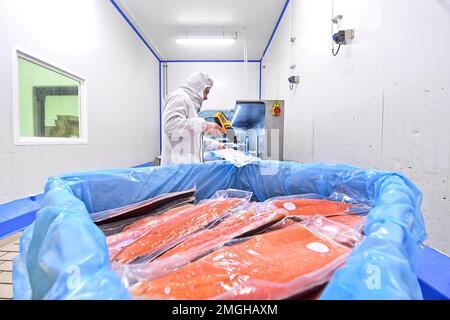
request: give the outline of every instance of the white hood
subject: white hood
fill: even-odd
[[[198,107],[197,111],[199,110],[203,102],[203,93],[206,87],[212,88],[213,84],[213,80],[206,74],[199,72],[195,72],[188,77],[186,84],[179,87],[184,89],[195,102],[198,103]]]

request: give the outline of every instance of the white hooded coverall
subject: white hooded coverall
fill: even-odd
[[[197,116],[200,110],[204,99],[203,94],[205,88],[213,86],[213,80],[207,75],[203,73],[197,72],[189,76],[186,84],[168,94],[165,100],[165,105],[162,117],[162,144],[161,165],[165,165],[187,163],[196,163],[203,162],[203,151],[215,149],[219,147],[219,142],[209,139],[203,137],[203,133],[206,128],[206,120]]]

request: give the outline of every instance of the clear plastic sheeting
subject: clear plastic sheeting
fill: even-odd
[[[91,220],[90,213],[112,209],[148,199],[163,193],[182,191],[196,186],[196,200],[209,199],[217,190],[238,189],[253,192],[253,198],[259,201],[274,197],[312,193],[328,197],[334,194],[343,194],[359,203],[375,205],[366,217],[365,237],[351,253],[345,265],[336,271],[321,298],[326,299],[418,299],[422,297],[416,274],[415,246],[426,238],[424,223],[420,207],[422,198],[420,191],[407,178],[395,173],[361,169],[345,165],[307,164],[272,161],[258,161],[239,168],[227,162],[212,162],[201,164],[110,170],[70,174],[49,179],[44,200],[33,224],[28,227],[21,239],[20,255],[14,262],[14,297],[22,299],[125,299],[130,297],[119,276],[112,272],[104,235]]]
[[[117,253],[112,259],[120,263],[143,263],[151,261],[172,247],[185,240],[189,235],[216,223],[220,219],[228,214],[232,210],[237,207],[246,203],[244,200],[236,198],[218,198],[204,201],[196,206],[192,207],[166,219],[163,214],[161,224],[148,228],[145,231],[140,237]]]
[[[130,244],[146,233],[146,232],[152,228],[161,226],[165,221],[171,217],[179,214],[193,207],[193,205],[189,204],[188,205],[184,205],[165,211],[162,215],[146,217],[137,221],[132,224],[125,227],[123,231],[116,234],[110,235],[107,236],[106,240],[108,247],[110,256],[115,257],[122,249]]]
[[[158,210],[158,209],[168,205],[174,205],[187,200],[194,194],[195,188],[181,192],[167,193],[169,194],[162,194],[152,198],[125,206],[91,214],[91,219],[98,225],[110,222],[121,221],[127,218],[138,217],[141,215],[150,213]]]
[[[352,214],[367,214],[372,208],[371,206],[360,203],[348,197],[342,197],[336,198],[337,194],[335,192],[332,197],[327,197],[316,194],[311,194],[293,195],[269,198],[266,202],[273,203],[276,207],[284,209],[288,211],[288,215],[294,218],[302,219],[306,219],[318,214],[327,217]],[[340,202],[336,200],[340,198]]]
[[[242,167],[246,165],[260,160],[260,159],[253,156],[247,154],[241,151],[232,149],[230,148],[224,148],[226,149],[216,150],[213,151],[214,155],[222,158],[237,167]]]
[[[284,219],[286,215],[286,211],[282,209],[278,209],[269,203],[253,203],[248,206],[242,206],[232,211],[226,216],[209,228],[201,230],[193,234],[176,246],[170,249],[150,263],[126,265],[113,263],[113,268],[122,278],[124,283],[128,285],[139,280],[148,280],[156,278],[168,273],[198,259],[238,237],[243,237],[255,234]]]
[[[361,241],[363,237],[358,231],[351,227],[341,223],[332,220],[320,215],[317,215],[313,217],[303,221],[302,224],[309,228],[309,229],[317,234],[325,236],[341,244],[345,245],[349,247],[353,247]]]
[[[238,240],[212,252],[198,260],[170,273],[152,280],[141,281],[129,288],[132,295],[139,298],[162,299],[249,299],[253,300],[268,299],[284,299],[303,294],[322,285],[327,282],[337,268],[344,263],[350,249],[328,238],[315,233],[303,225],[297,224],[289,227],[243,239]]]
[[[219,190],[212,195],[211,200],[213,199],[228,198],[235,198],[242,199],[248,201],[252,198],[252,193],[253,192],[234,189],[229,189],[225,190]]]

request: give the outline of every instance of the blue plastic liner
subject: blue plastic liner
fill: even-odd
[[[253,191],[254,200],[262,201],[275,196],[315,193],[328,197],[334,193],[343,193],[360,202],[375,205],[374,209],[369,213],[365,230],[367,236],[353,251],[346,264],[337,271],[322,295],[322,299],[421,299],[422,295],[416,273],[415,246],[426,238],[423,216],[420,209],[422,194],[407,178],[395,173],[361,169],[345,165],[305,164],[291,162],[261,161],[239,168],[222,161],[199,164],[112,170],[77,173],[50,178],[45,188],[46,192],[42,207],[37,213],[35,222],[26,229],[20,241],[20,255],[14,260],[14,298],[19,299],[129,299],[129,294],[116,275],[111,271],[105,237],[89,217],[91,213],[111,209],[147,199],[163,193],[181,191],[196,186],[196,200],[210,198],[216,190],[232,188]]]

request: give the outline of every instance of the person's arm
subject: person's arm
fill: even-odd
[[[187,116],[187,104],[183,96],[179,95],[168,96],[165,109],[163,113],[163,117],[164,129],[165,133],[169,135],[180,134],[184,131],[188,131],[190,133],[200,133],[205,131],[207,127],[206,120],[200,117],[196,117],[188,119]]]
[[[206,137],[204,137],[205,151],[217,150],[224,149],[225,147],[224,145],[216,140]]]

